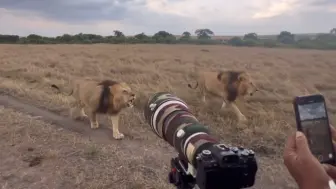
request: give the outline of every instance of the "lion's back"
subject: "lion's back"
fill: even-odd
[[[83,105],[88,106],[96,105],[98,103],[101,91],[97,84],[97,82],[90,80],[83,79],[81,80],[75,80],[73,83],[73,89],[74,89],[73,93],[73,97],[77,100]]]
[[[204,72],[203,75],[204,80],[202,81],[204,82],[203,84],[206,89],[207,90],[214,93],[222,93],[221,89],[223,89],[223,87],[221,83],[217,78],[217,74],[219,73],[212,71],[206,71],[208,72]]]

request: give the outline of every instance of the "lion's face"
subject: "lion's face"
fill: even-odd
[[[133,93],[130,87],[125,83],[121,83],[119,88],[118,89],[118,98],[123,105],[127,107],[132,107],[134,106],[134,102],[136,98],[136,97],[135,93]]]
[[[256,91],[257,93],[258,89],[256,85],[255,85],[253,81],[249,81],[248,86],[248,93],[251,97]]]
[[[257,87],[251,79],[250,76],[245,73],[239,76],[239,83],[240,81],[239,88],[241,90],[239,90],[242,95],[247,95],[252,96],[257,90],[258,92],[258,88]]]

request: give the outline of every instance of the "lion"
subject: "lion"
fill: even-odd
[[[90,121],[91,129],[96,129],[100,127],[97,120],[97,114],[102,114],[109,115],[109,119],[113,127],[113,137],[116,139],[121,139],[125,137],[119,130],[119,118],[120,112],[124,109],[128,107],[132,108],[135,100],[136,96],[132,91],[130,87],[124,82],[118,82],[111,80],[94,81],[85,79],[78,79],[72,81],[72,87],[71,92],[67,94],[63,91],[67,96],[72,96],[75,100],[70,106],[70,116],[75,119],[79,118],[88,117]],[[59,93],[62,92],[58,86],[52,83],[51,87],[57,89]],[[80,115],[74,116],[74,111],[80,111]]]
[[[241,112],[236,105],[235,100],[238,98],[245,99],[245,97],[249,95],[252,96],[258,89],[251,79],[247,72],[243,71],[232,71],[229,70],[225,71],[205,71],[197,73],[196,85],[193,87],[189,83],[188,86],[190,88],[195,89],[199,86],[203,98],[202,101],[206,104],[206,94],[208,93],[223,99],[222,105],[220,109],[222,109],[229,104],[233,109],[235,113],[238,118],[238,120],[243,122],[247,121],[246,117]]]

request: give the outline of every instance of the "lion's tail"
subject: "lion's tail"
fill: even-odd
[[[192,89],[196,89],[198,86],[198,82],[196,80],[196,84],[193,88],[191,84],[188,84],[188,87]]]
[[[54,88],[60,93],[63,92],[61,90],[57,85],[53,84],[52,83],[51,87]],[[72,88],[70,92],[71,93],[66,94],[68,93],[64,93],[68,96],[72,95],[74,90]]]

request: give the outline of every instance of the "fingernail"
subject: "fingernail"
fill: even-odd
[[[296,138],[303,137],[303,133],[301,132],[296,132]]]

